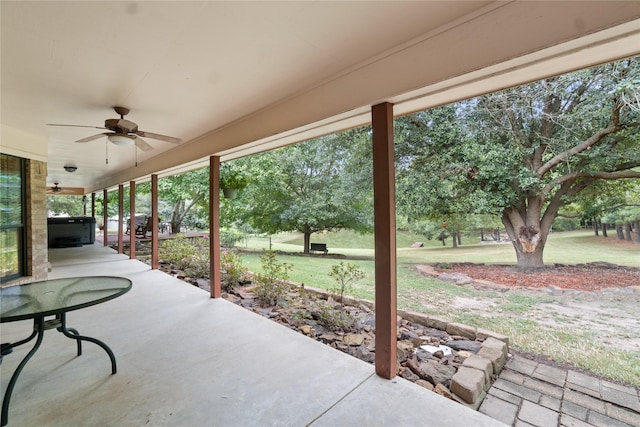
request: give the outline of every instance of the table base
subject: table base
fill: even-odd
[[[116,360],[114,354],[110,348],[103,342],[94,338],[80,335],[76,329],[66,327],[66,316],[64,312],[56,315],[55,319],[45,321],[43,316],[38,316],[34,318],[34,330],[30,336],[18,342],[2,344],[2,356],[11,353],[13,348],[26,343],[37,337],[34,347],[28,353],[17,367],[10,380],[3,399],[1,415],[1,426],[7,425],[8,421],[8,410],[12,393],[20,373],[41,345],[45,330],[51,329],[55,329],[67,337],[76,340],[77,344],[77,356],[82,356],[82,341],[86,341],[91,342],[103,348],[107,353],[111,361],[112,375],[117,373]]]

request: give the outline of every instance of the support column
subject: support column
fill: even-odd
[[[129,230],[130,248],[130,259],[136,259],[136,235],[135,230],[136,226],[135,219],[135,199],[136,195],[135,186],[135,181],[130,181],[130,192],[129,196],[130,200]]]
[[[91,215],[94,219],[95,217],[96,197],[95,192],[94,191],[91,194]]]
[[[220,159],[218,156],[211,156],[209,170],[209,232],[210,254],[210,298],[219,298],[221,295],[221,267],[220,259],[221,255],[220,246],[220,218],[219,199]]]
[[[104,246],[108,246],[108,203],[107,201],[108,193],[107,189],[104,189],[103,192],[103,242]]]
[[[152,269],[158,269],[158,253],[159,249],[158,228],[158,175],[153,174],[155,175],[151,175],[151,206],[152,226],[151,241]]]
[[[393,130],[393,105],[388,102],[372,106],[373,152],[374,222],[375,256],[375,316],[376,336],[375,367],[377,375],[390,380],[397,375],[397,317],[396,236],[395,201],[394,139]]]
[[[118,189],[118,233],[117,231],[118,237],[118,253],[121,254],[124,252],[123,223],[124,219],[123,220],[124,212],[124,189],[123,184],[119,184]]]

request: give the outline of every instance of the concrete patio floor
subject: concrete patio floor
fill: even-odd
[[[111,301],[67,314],[68,326],[77,328],[81,334],[100,339],[110,346],[117,358],[118,372],[111,376],[109,359],[103,349],[91,343],[83,343],[83,356],[77,357],[75,343],[54,330],[47,331],[40,349],[25,367],[15,387],[9,411],[9,426],[396,426],[495,426],[504,424],[400,378],[389,381],[375,375],[373,366],[221,299],[210,299],[206,292],[99,245],[89,245],[79,248],[51,249],[48,254],[52,267],[50,278],[92,275],[125,276],[134,282],[131,292]],[[1,367],[3,397],[11,374],[33,344],[28,343],[4,358]],[[32,328],[31,320],[2,324],[2,342],[16,341],[28,335]]]

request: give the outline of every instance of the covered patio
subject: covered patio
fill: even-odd
[[[9,415],[9,426],[206,426],[261,426],[274,425],[299,426],[374,425],[495,426],[501,423],[398,377],[391,381],[378,377],[370,365],[221,299],[212,299],[203,291],[100,245],[90,245],[77,248],[50,249],[51,278],[90,275],[112,275],[114,271],[133,282],[133,290],[115,300],[69,313],[68,325],[109,344],[117,359],[118,373],[111,375],[108,357],[102,349],[90,343],[83,344],[83,355],[77,358],[75,342],[54,331],[46,331],[42,346],[24,369],[14,390]],[[31,332],[32,321],[2,324],[2,342],[19,340]],[[16,349],[2,361],[3,394],[11,373],[32,345],[28,344]]]

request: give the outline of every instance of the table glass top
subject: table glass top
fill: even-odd
[[[56,279],[9,287],[0,289],[0,320],[3,322],[20,320],[32,318],[38,315],[51,315],[82,308],[104,302],[122,295],[131,289],[132,284],[130,280],[122,277],[100,276],[91,276]]]

